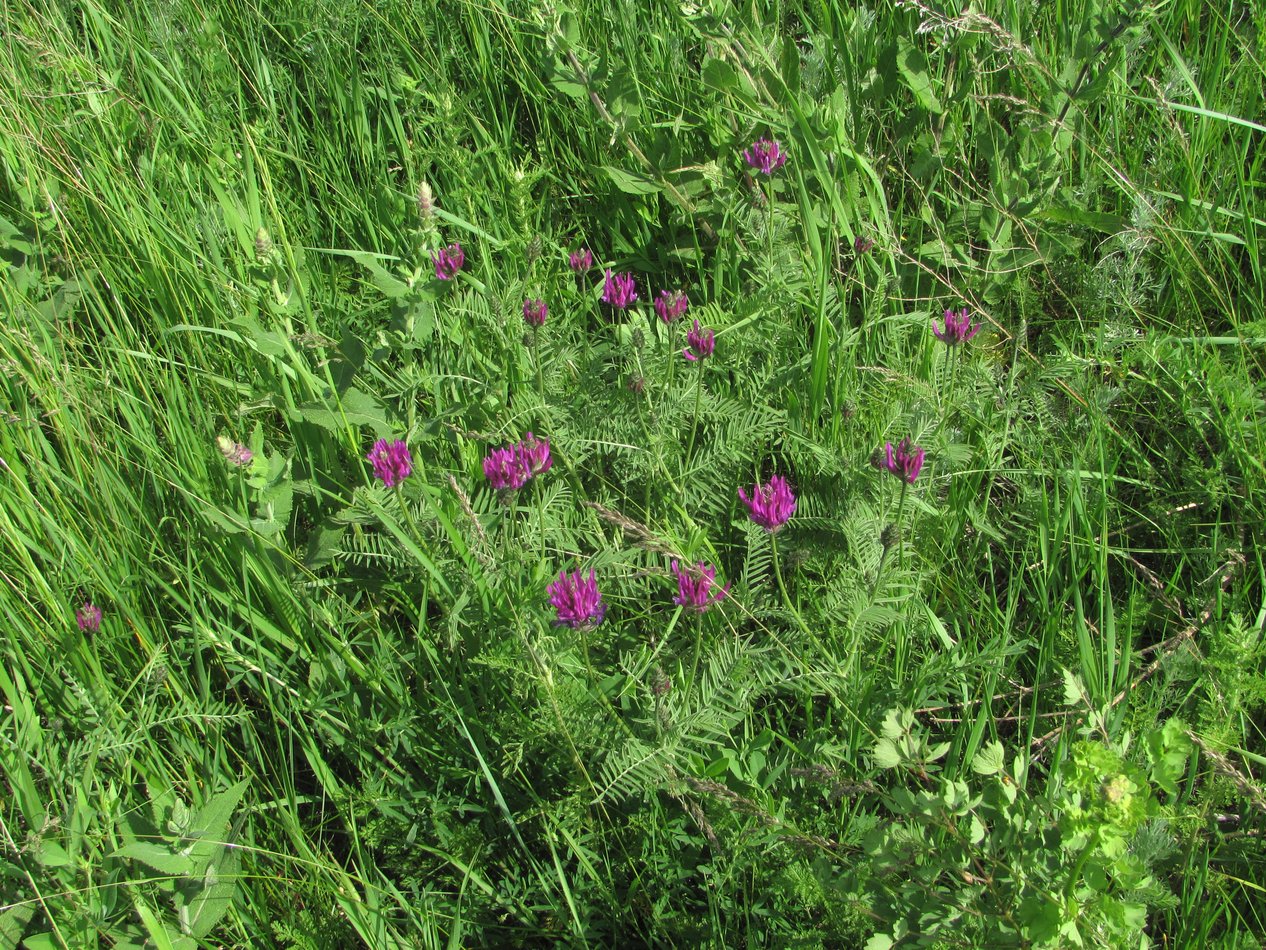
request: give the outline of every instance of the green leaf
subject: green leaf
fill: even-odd
[[[726,92],[739,88],[739,78],[736,69],[729,63],[719,59],[705,58],[701,74],[704,83],[717,91]]]
[[[904,82],[914,95],[919,105],[930,112],[940,114],[943,109],[933,90],[933,85],[928,73],[928,63],[925,55],[906,40],[902,38],[899,42],[899,51],[896,59],[897,67]]]
[[[886,738],[881,738],[876,744],[872,752],[872,757],[875,765],[880,768],[888,769],[900,766],[903,760],[893,740]]]
[[[1192,745],[1181,720],[1171,719],[1160,728],[1150,731],[1146,737],[1147,753],[1151,770],[1151,779],[1159,787],[1171,795],[1178,795],[1177,782],[1185,772]]]
[[[194,860],[188,856],[173,853],[169,847],[148,841],[137,841],[125,845],[113,853],[113,856],[129,858],[140,861],[164,875],[184,877],[194,871]]]
[[[215,796],[201,808],[191,823],[191,828],[199,835],[216,842],[224,842],[226,828],[242,796],[249,784],[249,780],[243,780]]]
[[[368,426],[377,437],[384,438],[391,434],[393,428],[386,418],[382,406],[370,395],[356,388],[350,388],[340,397],[338,410],[332,410],[322,403],[313,402],[302,405],[293,410],[292,416],[320,426],[332,432],[341,432],[345,426]]]
[[[612,181],[620,191],[633,195],[646,195],[660,191],[662,186],[653,179],[645,175],[626,171],[612,166],[603,165],[602,169]]]
[[[1062,671],[1064,686],[1064,704],[1068,706],[1082,705],[1086,700],[1085,689],[1079,677],[1065,667]]]
[[[371,283],[387,297],[393,299],[401,297],[408,293],[410,289],[408,285],[392,274],[379,262],[383,260],[397,260],[395,258],[373,253],[350,250],[343,252],[369,271]]]
[[[0,915],[0,950],[14,950],[17,946],[26,927],[29,923],[34,913],[35,907],[33,903],[15,905]]]
[[[188,934],[198,940],[205,938],[231,907],[233,895],[239,878],[240,866],[240,855],[234,848],[223,848],[219,858],[208,867],[203,880],[203,889],[187,903]]]
[[[989,743],[980,750],[973,759],[971,765],[974,772],[983,775],[993,775],[1002,771],[1005,766],[1005,754],[1003,746],[1000,742],[994,741]]]

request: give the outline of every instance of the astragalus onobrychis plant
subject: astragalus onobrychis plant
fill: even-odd
[[[815,946],[1254,946],[1266,932],[1264,884],[1263,393],[1261,13],[1253,6],[1077,0],[1059,7],[605,2],[387,4],[286,0],[261,7],[58,0],[9,8],[0,99],[0,629],[0,944],[51,947]]]

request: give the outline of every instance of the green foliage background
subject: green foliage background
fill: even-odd
[[[939,8],[918,3],[549,2],[3,2],[0,6],[0,629],[0,946],[701,946],[1254,945],[1266,932],[1263,586],[1263,85],[1261,5],[1090,1]],[[556,465],[510,500],[486,488],[481,458],[530,430],[551,440]],[[552,626],[544,588],[561,570],[596,569],[609,614],[592,632]],[[748,520],[735,491],[777,471],[792,480],[800,507],[776,543]],[[652,294],[681,286],[718,345],[701,369],[679,359],[685,328],[654,319]],[[701,617],[674,607],[671,559],[715,564],[730,596]],[[616,316],[599,304],[600,269],[577,281],[566,254],[580,245],[639,280],[639,308]],[[398,492],[376,485],[363,456],[378,437],[407,439],[416,468]],[[909,435],[928,450],[925,471],[908,491],[869,463],[878,449]],[[932,318],[964,305],[984,324],[975,341],[951,351],[932,337]],[[762,135],[779,139],[790,158],[774,176],[750,176],[740,153]],[[428,252],[459,240],[468,258],[459,280],[435,282]],[[529,295],[551,306],[539,340],[526,336],[520,306]],[[218,436],[253,448],[252,464],[234,468],[215,447]],[[88,599],[103,609],[100,631],[80,632],[73,612]],[[437,210],[424,217],[415,196],[426,181]]]

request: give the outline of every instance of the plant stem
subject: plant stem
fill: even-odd
[[[691,430],[686,451],[684,458],[682,471],[683,481],[689,466],[697,431],[702,385],[703,366],[699,365],[698,374]]]
[[[542,422],[544,422],[545,404],[542,363],[543,357],[540,347],[540,330],[539,326],[533,326],[532,332],[533,336],[533,348],[538,395],[541,403]]]
[[[773,180],[771,175],[766,184],[766,197],[768,214],[767,225],[767,242],[770,274],[771,280],[774,270],[773,230],[774,222]]]
[[[899,567],[904,571],[904,534],[903,513],[909,485],[903,478],[899,503],[896,521],[897,529],[897,536],[896,543],[898,547],[899,559]]]
[[[805,623],[798,610],[792,602],[785,586],[781,570],[776,533],[771,533],[771,543],[774,567],[777,583],[785,605],[795,618],[798,624],[805,633],[812,636],[811,632]]]

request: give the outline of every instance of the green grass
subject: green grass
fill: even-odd
[[[985,14],[906,5],[441,2],[6,3],[0,6],[0,651],[0,946],[718,946],[1253,945],[1265,937],[1266,565],[1263,561],[1263,76],[1264,11],[1251,4],[990,3]],[[481,459],[530,430],[551,440],[555,466],[508,500],[487,488]],[[553,626],[546,585],[576,567],[595,568],[609,613],[591,632]],[[735,495],[775,472],[792,480],[799,507],[774,548]],[[681,286],[717,345],[703,367],[680,359],[686,326],[654,319],[653,294]],[[671,559],[715,564],[726,602],[699,616],[675,607]],[[415,470],[399,492],[377,486],[363,457],[378,437],[408,440]],[[928,451],[926,468],[909,490],[870,464],[875,451],[908,435]],[[602,266],[638,275],[637,310],[614,315],[598,302]],[[933,339],[931,318],[963,305],[984,328],[953,351]],[[740,152],[762,135],[779,139],[790,158],[774,176],[750,178]],[[429,252],[459,240],[468,257],[458,281],[435,282]],[[551,307],[535,347],[520,316],[525,296]],[[578,283],[566,253],[584,244],[599,265]],[[252,447],[250,467],[227,464],[216,436]],[[99,631],[80,632],[74,612],[88,599],[103,609]],[[426,180],[439,210],[422,218],[415,195]]]

